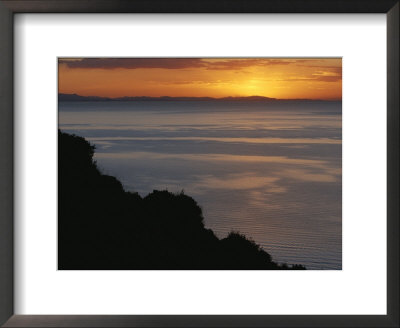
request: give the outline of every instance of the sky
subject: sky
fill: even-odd
[[[261,96],[282,99],[342,99],[342,58],[59,58],[58,66],[59,70],[58,79],[59,93],[74,94],[85,96],[118,97],[131,96],[145,96],[158,97],[162,96],[181,97],[226,97]]]

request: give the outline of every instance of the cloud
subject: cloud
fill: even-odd
[[[59,60],[59,64],[64,64],[70,68],[95,69],[115,69],[119,68],[132,69],[148,68],[178,69],[203,68],[209,70],[237,70],[255,66],[266,66],[287,65],[301,63],[307,61],[302,59],[277,59],[257,58],[235,59],[223,59],[179,58],[91,58],[75,59],[63,58]]]
[[[342,67],[326,66],[307,66],[303,65],[303,66],[318,69],[313,71],[309,75],[301,77],[291,77],[284,79],[275,79],[275,81],[287,81],[291,82],[304,81],[312,81],[333,82],[342,81]]]
[[[70,68],[99,69],[112,69],[123,68],[128,69],[151,68],[177,69],[188,68],[196,68],[205,66],[202,60],[197,58],[84,58],[80,60],[59,59],[59,64],[65,64]]]
[[[310,78],[302,79],[296,79],[299,80],[313,80],[327,82],[332,82],[341,81],[342,79],[342,67],[332,66],[325,66],[307,65],[309,66],[303,65],[306,67],[310,67],[316,69],[318,69],[312,74],[311,74]]]
[[[293,78],[276,80],[276,81],[295,82],[309,82],[313,81],[330,82],[335,82],[343,80],[341,76],[331,76],[317,75],[313,75],[309,77],[299,78]]]
[[[249,58],[251,59],[227,59],[225,60],[208,62],[206,68],[210,70],[225,70],[240,69],[247,68],[253,66],[263,66],[284,65],[288,65],[296,62],[296,60],[272,59],[267,59],[253,58],[255,59]]]

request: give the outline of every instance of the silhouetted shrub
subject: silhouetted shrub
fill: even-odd
[[[176,194],[166,191],[154,191],[142,199],[138,193],[126,192],[120,182],[114,177],[102,174],[93,159],[95,148],[83,138],[58,131],[59,183],[58,248],[58,269],[209,269],[306,269],[298,264],[290,267],[273,262],[270,255],[253,241],[238,233],[231,233],[220,241],[211,230],[205,228],[202,210],[195,200],[183,192]]]

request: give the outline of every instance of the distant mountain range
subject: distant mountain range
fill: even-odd
[[[66,102],[79,101],[253,101],[262,102],[285,101],[330,101],[328,100],[300,99],[281,99],[259,96],[237,97],[225,97],[221,98],[205,97],[171,97],[167,96],[155,97],[140,96],[130,97],[119,97],[115,98],[92,96],[83,96],[76,94],[68,94],[58,93],[58,100]]]

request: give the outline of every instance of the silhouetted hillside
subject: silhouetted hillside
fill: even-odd
[[[68,94],[58,93],[58,101],[108,101],[275,101],[279,99],[274,98],[259,96],[237,97],[224,97],[220,98],[208,97],[180,97],[162,96],[158,97],[140,96],[128,96],[111,98],[109,97],[87,96],[83,96],[76,94]]]
[[[244,269],[306,269],[302,266],[294,266],[280,265],[272,261],[271,256],[255,243],[239,233],[230,233],[225,239],[218,239],[211,229],[205,229],[202,211],[194,199],[182,193],[174,194],[167,191],[154,191],[142,199],[139,194],[125,191],[119,181],[115,178],[101,173],[93,159],[94,149],[84,138],[59,132],[59,206],[58,229],[58,269]]]

